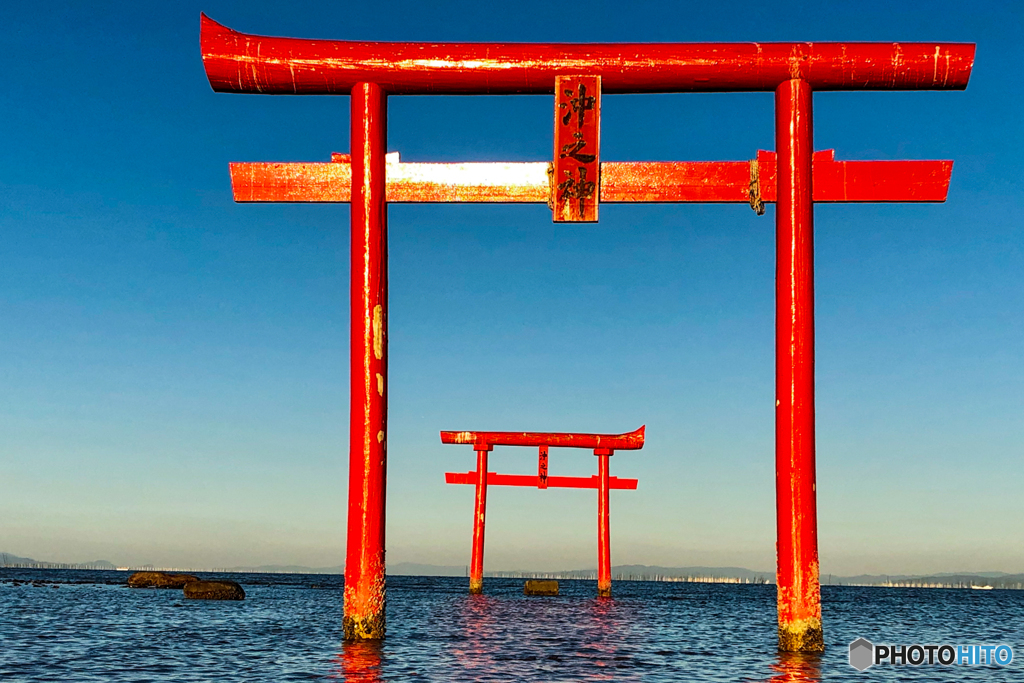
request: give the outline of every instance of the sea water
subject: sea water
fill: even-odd
[[[485,579],[485,595],[467,595],[468,578],[388,576],[387,639],[381,643],[342,644],[342,577],[334,575],[260,574],[200,574],[240,581],[248,596],[241,602],[190,601],[178,590],[128,589],[125,572],[0,569],[0,681],[84,682],[269,682],[341,680],[358,681],[744,681],[1024,681],[1024,591],[822,586],[826,652],[821,655],[784,655],[776,652],[775,587],[768,585],[616,581],[612,599],[597,599],[595,581],[562,581],[559,597],[524,597],[521,579]],[[860,636],[875,643],[1008,644],[1014,648],[1014,661],[1007,666],[874,666],[860,673],[848,664],[848,644]]]

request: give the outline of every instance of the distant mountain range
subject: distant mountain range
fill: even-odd
[[[78,569],[111,570],[116,569],[116,565],[104,560],[98,560],[90,562],[76,563],[59,563],[40,561],[30,558],[22,557],[7,553],[0,553],[0,567],[20,567],[41,568],[64,569]]]
[[[320,567],[316,568],[299,565],[262,565],[260,566],[242,566],[215,568],[211,571],[222,572],[251,573],[283,573],[306,574],[344,574],[344,565],[325,567]]]
[[[201,571],[248,573],[340,574],[344,574],[344,566],[312,567],[301,565],[271,565],[249,566],[217,567],[210,569],[183,567],[164,567],[156,568],[151,565],[127,567],[134,570],[159,569],[167,570],[171,569]],[[115,570],[119,566],[104,560],[76,563],[61,563],[42,561],[9,553],[0,553],[0,567],[59,569]],[[405,562],[388,566],[388,574],[395,575],[440,576],[465,576],[468,569],[464,566],[445,566],[410,563]]]
[[[908,587],[962,587],[1024,589],[1024,574],[1010,574],[1002,572],[979,572],[975,573],[940,573],[929,575],[864,575],[850,576],[824,575],[820,578],[825,585],[854,585]],[[714,583],[774,583],[774,572],[757,571],[736,567],[670,567],[639,565],[619,565],[612,568],[613,579],[628,580],[683,581]],[[111,570],[118,568],[113,563],[103,560],[79,563],[57,563],[41,561],[0,552],[0,567],[29,567],[33,568]],[[388,575],[464,577],[468,575],[468,566],[449,566],[403,562],[388,565]],[[209,571],[250,573],[343,574],[344,566],[312,567],[297,565],[262,565],[215,568]],[[506,571],[485,572],[485,576],[517,578],[593,579],[596,575],[594,568],[552,572]],[[153,569],[148,566],[131,569]]]
[[[466,576],[466,566],[444,566],[403,562],[389,565],[386,572],[390,575],[433,576]],[[263,565],[259,566],[234,567],[219,569],[215,571],[240,572],[278,573],[323,574],[344,574],[344,566],[320,567],[316,568],[312,567],[295,565]]]
[[[619,565],[612,567],[612,578],[618,580],[694,581],[717,583],[770,583],[774,581],[774,572],[759,572],[737,567],[707,567],[703,566],[681,567],[670,567],[639,565]],[[484,572],[486,576],[517,578],[588,579],[596,579],[596,569],[575,570],[551,572],[505,571]]]

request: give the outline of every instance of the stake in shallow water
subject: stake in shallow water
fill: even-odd
[[[645,430],[643,426],[633,432],[616,435],[568,433],[494,432],[441,431],[441,442],[447,444],[472,444],[477,453],[477,471],[464,473],[446,473],[446,484],[472,484],[476,486],[470,580],[470,593],[481,593],[483,586],[483,566],[487,487],[491,485],[524,486],[540,488],[592,488],[598,490],[598,596],[611,597],[611,578],[609,493],[611,489],[636,490],[637,479],[621,479],[609,476],[609,461],[615,450],[637,450],[643,447]],[[539,452],[537,476],[488,473],[488,454],[495,445],[508,446],[536,446]],[[549,447],[561,447],[593,449],[594,455],[598,457],[598,475],[590,477],[548,476]]]
[[[963,90],[967,85],[974,62],[973,43],[696,43],[623,44],[400,43],[308,40],[246,35],[201,16],[201,50],[209,83],[217,92],[351,95],[351,155],[335,155],[330,163],[247,163],[230,165],[234,195],[237,202],[351,202],[352,239],[350,472],[344,627],[347,640],[384,638],[387,343],[387,203],[392,202],[451,202],[548,203],[555,221],[596,221],[600,202],[747,202],[760,216],[766,203],[777,201],[776,362],[776,465],[778,632],[780,650],[811,651],[823,649],[818,569],[814,451],[813,203],[818,202],[945,202],[952,161],[835,161],[833,151],[813,152],[812,93],[816,90]],[[766,91],[776,93],[776,154],[760,151],[749,161],[703,162],[601,162],[599,153],[601,94]],[[408,94],[527,94],[555,94],[555,150],[551,163],[406,164],[386,153],[386,96]]]

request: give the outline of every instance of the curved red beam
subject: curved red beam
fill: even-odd
[[[807,79],[813,90],[950,90],[966,88],[974,61],[975,44],[953,43],[663,43],[577,44],[481,43],[406,43],[311,40],[260,36],[238,33],[201,15],[201,51],[207,74],[214,91],[275,94],[348,94],[356,82],[378,83],[388,94],[553,94],[555,76],[571,74],[601,75],[603,93],[655,93],[696,91],[773,91],[781,82],[795,78]]]
[[[645,425],[632,432],[614,435],[604,434],[558,433],[503,432],[440,431],[441,441],[445,444],[469,444],[485,446],[539,446],[585,448],[589,449],[604,448],[615,450],[635,450],[643,447],[645,435]]]

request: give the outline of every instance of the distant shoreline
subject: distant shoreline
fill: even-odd
[[[1024,574],[1009,574],[998,572],[981,573],[943,573],[928,575],[868,575],[848,576],[822,575],[821,585],[864,586],[902,588],[991,589],[1024,590]],[[316,568],[293,565],[270,565],[255,567],[198,568],[192,567],[118,566],[103,560],[84,563],[59,563],[47,562],[0,553],[0,569],[29,569],[127,572],[152,571],[252,574],[342,575],[343,567]],[[737,567],[668,567],[637,565],[621,565],[612,567],[612,580],[723,584],[774,585],[774,573],[754,571]],[[525,571],[485,571],[485,578],[531,579],[596,580],[596,569],[585,569],[551,572]],[[448,566],[411,563],[397,563],[387,569],[390,576],[436,576],[467,577],[467,568],[463,566]]]

